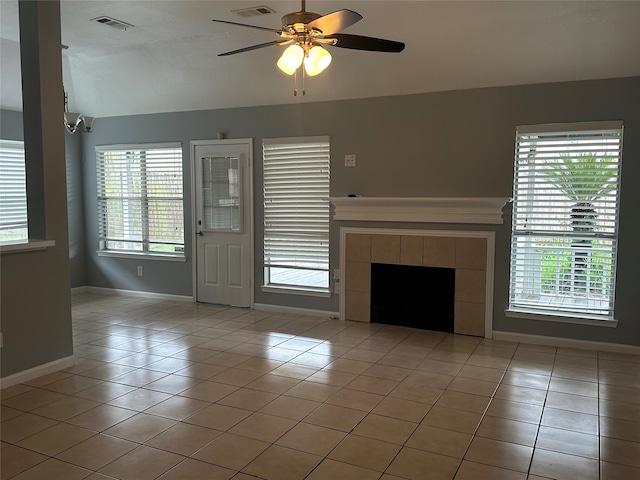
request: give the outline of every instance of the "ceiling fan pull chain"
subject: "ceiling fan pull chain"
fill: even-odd
[[[297,69],[296,72],[294,74],[294,96],[297,96],[297,82],[298,84],[297,77]]]
[[[305,96],[306,94],[305,83],[305,79],[306,77],[304,68],[302,68],[302,95]]]

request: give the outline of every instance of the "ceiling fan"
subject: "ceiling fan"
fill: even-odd
[[[222,20],[212,20],[217,22],[268,31],[276,34],[280,39],[235,50],[219,54],[218,56],[227,56],[272,46],[287,46],[276,65],[287,75],[293,75],[302,64],[307,75],[314,76],[323,71],[331,61],[331,54],[322,46],[331,46],[350,49],[383,52],[399,53],[404,49],[405,43],[378,38],[340,33],[344,29],[354,24],[363,18],[360,14],[348,9],[343,9],[324,15],[305,11],[306,0],[301,0],[301,11],[289,13],[282,17],[282,29],[276,29]]]

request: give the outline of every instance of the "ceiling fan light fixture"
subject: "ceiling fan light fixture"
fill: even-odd
[[[305,57],[304,49],[299,45],[295,44],[287,47],[279,59],[277,63],[278,68],[282,71],[288,75],[292,75],[299,67],[302,63]]]
[[[317,75],[327,68],[331,62],[332,58],[328,51],[320,46],[313,46],[308,52],[304,59],[304,65],[307,75],[312,76]]]
[[[401,52],[406,47],[404,43],[380,38],[340,33],[346,28],[362,20],[363,16],[349,9],[343,9],[324,15],[306,11],[306,0],[301,0],[301,7],[300,11],[288,13],[282,17],[282,27],[277,29],[213,18],[214,22],[251,28],[275,33],[280,39],[218,54],[218,56],[227,56],[259,49],[271,46],[288,46],[276,62],[277,67],[288,76],[294,76],[296,86],[298,82],[297,71],[304,62],[304,69],[301,73],[302,85],[302,95],[305,95],[304,84],[305,76],[316,76],[328,67],[332,59],[330,53],[322,47],[329,46],[348,49],[384,52]],[[294,88],[295,96],[298,88]]]

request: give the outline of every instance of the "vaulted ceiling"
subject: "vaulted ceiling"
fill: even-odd
[[[343,32],[406,42],[403,53],[381,53],[328,47],[334,59],[326,72],[305,81],[306,95],[293,96],[294,79],[280,72],[275,65],[283,47],[275,46],[220,58],[219,53],[278,39],[267,31],[211,22],[213,18],[279,29],[282,15],[300,10],[300,2],[275,0],[238,1],[134,0],[125,1],[61,0],[62,43],[70,47],[63,51],[63,84],[69,93],[70,109],[98,117],[347,99],[485,87],[633,76],[640,76],[640,1],[632,1],[376,1],[307,1],[306,9],[323,15],[346,7],[365,17]],[[17,0],[0,0],[0,99],[2,108],[21,111],[18,11]],[[242,18],[235,10],[265,5],[276,13]],[[91,20],[104,15],[131,24],[125,31]]]

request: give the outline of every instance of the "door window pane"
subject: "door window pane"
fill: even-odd
[[[241,225],[240,182],[241,175],[238,157],[203,157],[202,163],[203,217],[203,228],[209,230],[240,231]]]

